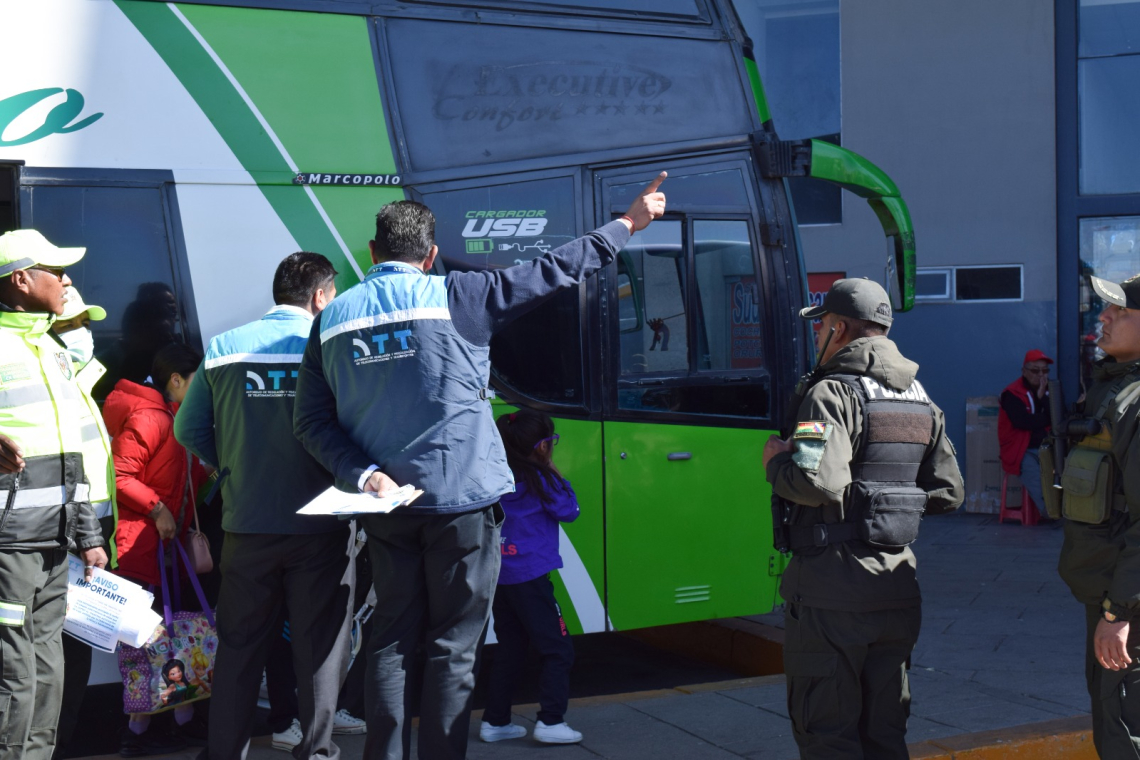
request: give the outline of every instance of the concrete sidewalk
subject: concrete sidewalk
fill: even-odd
[[[1083,614],[1055,573],[1063,531],[1049,526],[999,525],[993,516],[960,514],[926,519],[916,550],[924,596],[924,625],[911,670],[913,701],[908,737],[914,758],[1095,757],[1088,730],[1088,701],[1083,678]],[[798,757],[786,711],[783,676],[768,676],[665,690],[574,700],[566,719],[586,736],[581,746],[549,747],[524,739],[488,745],[477,740],[478,715],[472,721],[471,760],[541,757],[637,760],[758,758],[784,760]],[[346,758],[361,757],[364,737],[337,737]],[[272,760],[287,757],[269,748],[267,738],[261,738],[249,755],[257,760]],[[516,723],[532,728],[536,705],[516,707]],[[755,620],[782,627],[782,616],[776,613]]]

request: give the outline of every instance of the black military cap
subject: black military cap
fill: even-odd
[[[1092,287],[1098,296],[1108,302],[1123,308],[1140,309],[1140,275],[1134,276],[1118,284],[1090,275],[1089,279]]]
[[[800,311],[800,317],[807,319],[815,319],[829,313],[872,322],[888,327],[893,323],[893,316],[889,298],[884,288],[876,282],[866,278],[849,278],[837,280],[829,290],[820,306],[808,307]]]

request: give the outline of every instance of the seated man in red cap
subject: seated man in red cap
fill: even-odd
[[[1048,386],[1049,365],[1054,361],[1037,348],[1026,352],[1020,377],[1005,388],[1000,397],[999,428],[1000,457],[1003,469],[1006,473],[1018,476],[1042,517],[1046,518],[1042,494],[1041,474],[1038,449],[1050,426]]]

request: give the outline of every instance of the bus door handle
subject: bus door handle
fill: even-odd
[[[680,461],[689,460],[692,458],[692,454],[689,452],[672,452],[667,455],[667,461]]]

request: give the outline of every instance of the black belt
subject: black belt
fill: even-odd
[[[819,524],[801,527],[793,526],[789,528],[790,542],[790,548],[794,551],[805,548],[820,548],[833,544],[859,539],[858,526],[852,523],[837,523],[833,524]]]

